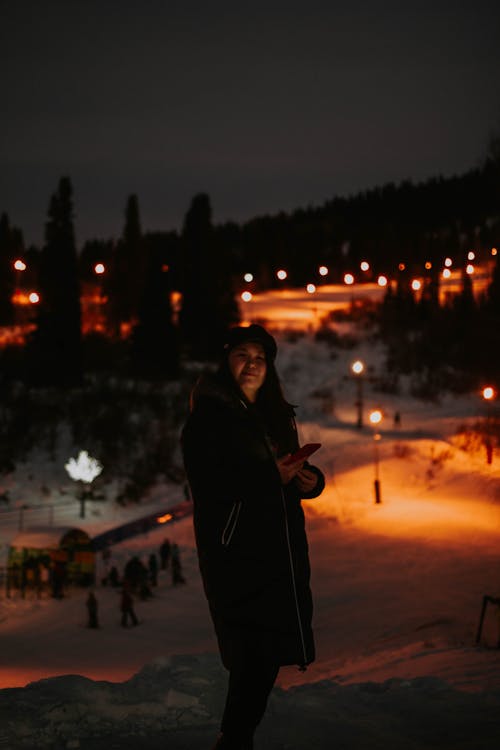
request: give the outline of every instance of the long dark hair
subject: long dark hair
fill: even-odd
[[[273,444],[278,456],[294,451],[297,446],[297,441],[294,417],[295,411],[294,406],[285,399],[280,380],[273,361],[266,354],[266,377],[261,387],[258,391],[255,403],[251,404],[247,399],[232,376],[229,366],[227,352],[220,364],[217,373],[219,379],[241,399],[246,405],[255,410]]]

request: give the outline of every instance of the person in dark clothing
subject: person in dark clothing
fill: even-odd
[[[284,398],[274,364],[277,348],[274,338],[260,325],[230,329],[217,374],[202,376],[192,392],[190,413],[182,433],[183,458],[193,500],[193,518],[200,570],[224,666],[229,670],[228,690],[220,733],[213,750],[251,750],[255,730],[265,712],[267,701],[281,666],[297,664],[303,670],[315,657],[312,627],[312,597],[309,584],[310,570],[304,515],[300,500],[318,496],[324,488],[324,477],[319,469],[303,461],[287,462],[288,457],[299,447],[293,408]]]
[[[178,545],[174,543],[171,550],[171,557],[172,579],[172,583],[175,587],[175,585],[181,584],[186,582],[182,570],[182,566],[180,556],[180,551]]]
[[[149,579],[152,586],[157,586],[158,580],[158,567],[157,558],[155,553],[151,553],[149,556],[148,561]]]
[[[93,591],[90,591],[87,598],[86,604],[88,615],[88,620],[87,627],[95,629],[95,628],[99,628],[98,617],[98,604],[97,599]]]
[[[171,545],[169,539],[166,537],[160,546],[159,552],[160,554],[161,567],[162,571],[167,569],[171,554]]]
[[[133,598],[130,592],[129,586],[124,584],[121,596],[121,610],[122,614],[121,623],[122,627],[128,627],[128,619],[130,618],[132,625],[134,626],[138,625],[138,620],[133,605]]]

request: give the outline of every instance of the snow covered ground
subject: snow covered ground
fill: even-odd
[[[356,429],[355,384],[349,374],[350,361],[360,356],[376,370],[381,354],[368,340],[352,350],[331,350],[308,335],[292,340],[280,333],[279,366],[289,399],[297,405],[301,440],[323,442],[316,461],[327,473],[327,488],[319,500],[305,502],[313,575],[317,661],[304,674],[293,668],[282,669],[256,743],[258,750],[304,748],[395,749],[445,748],[475,750],[497,748],[500,735],[500,650],[496,649],[500,623],[494,607],[487,610],[481,646],[474,644],[483,594],[500,595],[500,454],[488,465],[482,449],[474,454],[461,451],[456,436],[458,425],[478,419],[483,408],[479,396],[448,397],[438,404],[421,403],[404,394],[395,396],[378,393],[365,383],[365,410],[379,406],[386,414],[377,444],[369,427]],[[198,572],[190,518],[114,546],[111,559],[120,569],[133,553],[145,558],[168,536],[180,545],[187,584],[173,587],[168,571],[162,571],[152,599],[135,602],[141,625],[128,629],[120,628],[117,590],[97,585],[100,629],[86,629],[85,591],[70,590],[63,600],[0,597],[0,748],[79,748],[86,750],[147,748],[207,750],[215,735],[224,697],[225,675],[220,663]],[[91,515],[82,523],[75,512],[74,523],[96,533],[116,521],[116,510],[101,507],[99,516]],[[314,392],[327,386],[334,392],[335,410],[325,415]],[[375,446],[379,456],[382,503],[374,503]],[[152,504],[175,498],[180,489],[171,486],[152,498]],[[401,427],[393,427],[393,413],[401,412]]]

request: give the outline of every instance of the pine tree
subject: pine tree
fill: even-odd
[[[234,295],[231,274],[231,265],[226,257],[214,247],[210,200],[208,195],[202,193],[195,196],[186,215],[182,234],[183,269],[182,292],[183,298],[180,316],[180,325],[184,344],[188,353],[191,357],[203,360],[214,358],[219,352],[227,328],[238,321],[239,317],[238,307]]]
[[[164,262],[164,258],[160,248],[153,246],[149,248],[147,272],[142,297],[138,311],[138,322],[132,333],[132,344],[131,349],[132,369],[135,374],[152,378],[172,378],[177,376],[179,368],[179,354],[177,330],[173,322],[173,313],[171,301],[170,269]]]
[[[112,264],[105,288],[109,298],[109,314],[110,324],[115,333],[119,335],[121,327],[125,325],[131,330],[136,323],[144,286],[145,266],[145,260],[138,199],[136,195],[130,195],[127,201],[125,213],[125,223],[122,236],[115,249]]]
[[[14,308],[12,300],[15,284],[15,273],[13,268],[14,252],[12,238],[12,234],[7,214],[3,213],[0,219],[0,325],[11,325],[14,321]]]
[[[45,244],[41,254],[39,274],[39,285],[40,301],[38,307],[37,328],[30,347],[31,378],[34,383],[44,385],[72,385],[80,382],[82,375],[80,295],[77,258],[73,224],[72,186],[69,177],[63,177],[50,201],[45,231]]]

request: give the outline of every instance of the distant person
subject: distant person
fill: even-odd
[[[171,544],[169,539],[166,537],[160,546],[159,552],[160,554],[161,567],[162,571],[167,569],[171,554]]]
[[[88,616],[87,627],[95,629],[95,628],[99,628],[98,617],[98,604],[97,599],[93,591],[90,591],[87,598],[86,605]]]
[[[322,471],[303,460],[288,460],[299,447],[293,407],[285,400],[274,363],[278,348],[274,339],[262,326],[253,324],[248,327],[236,327],[229,331],[216,374],[202,376],[191,393],[191,412],[182,433],[183,456],[194,504],[194,527],[201,574],[224,666],[229,670],[228,688],[220,735],[213,750],[250,750],[253,746],[253,735],[265,712],[268,699],[281,666],[296,664],[303,670],[315,657],[312,627],[312,597],[309,583],[310,571],[304,516],[300,499],[317,497],[325,487]]]
[[[121,620],[121,627],[127,627],[130,618],[132,626],[138,625],[138,620],[136,614],[135,614],[133,598],[128,585],[124,583],[122,590],[120,606],[122,615]]]
[[[175,587],[175,585],[182,584],[186,582],[183,575],[181,562],[180,557],[180,552],[179,548],[177,544],[173,544],[172,547],[171,559],[172,575],[172,583]]]
[[[149,576],[149,581],[153,587],[157,586],[158,580],[158,564],[156,555],[153,551],[149,556],[148,562]]]
[[[107,579],[110,585],[115,588],[119,586],[120,583],[118,570],[117,570],[116,566],[113,565],[110,569],[108,574]]]

